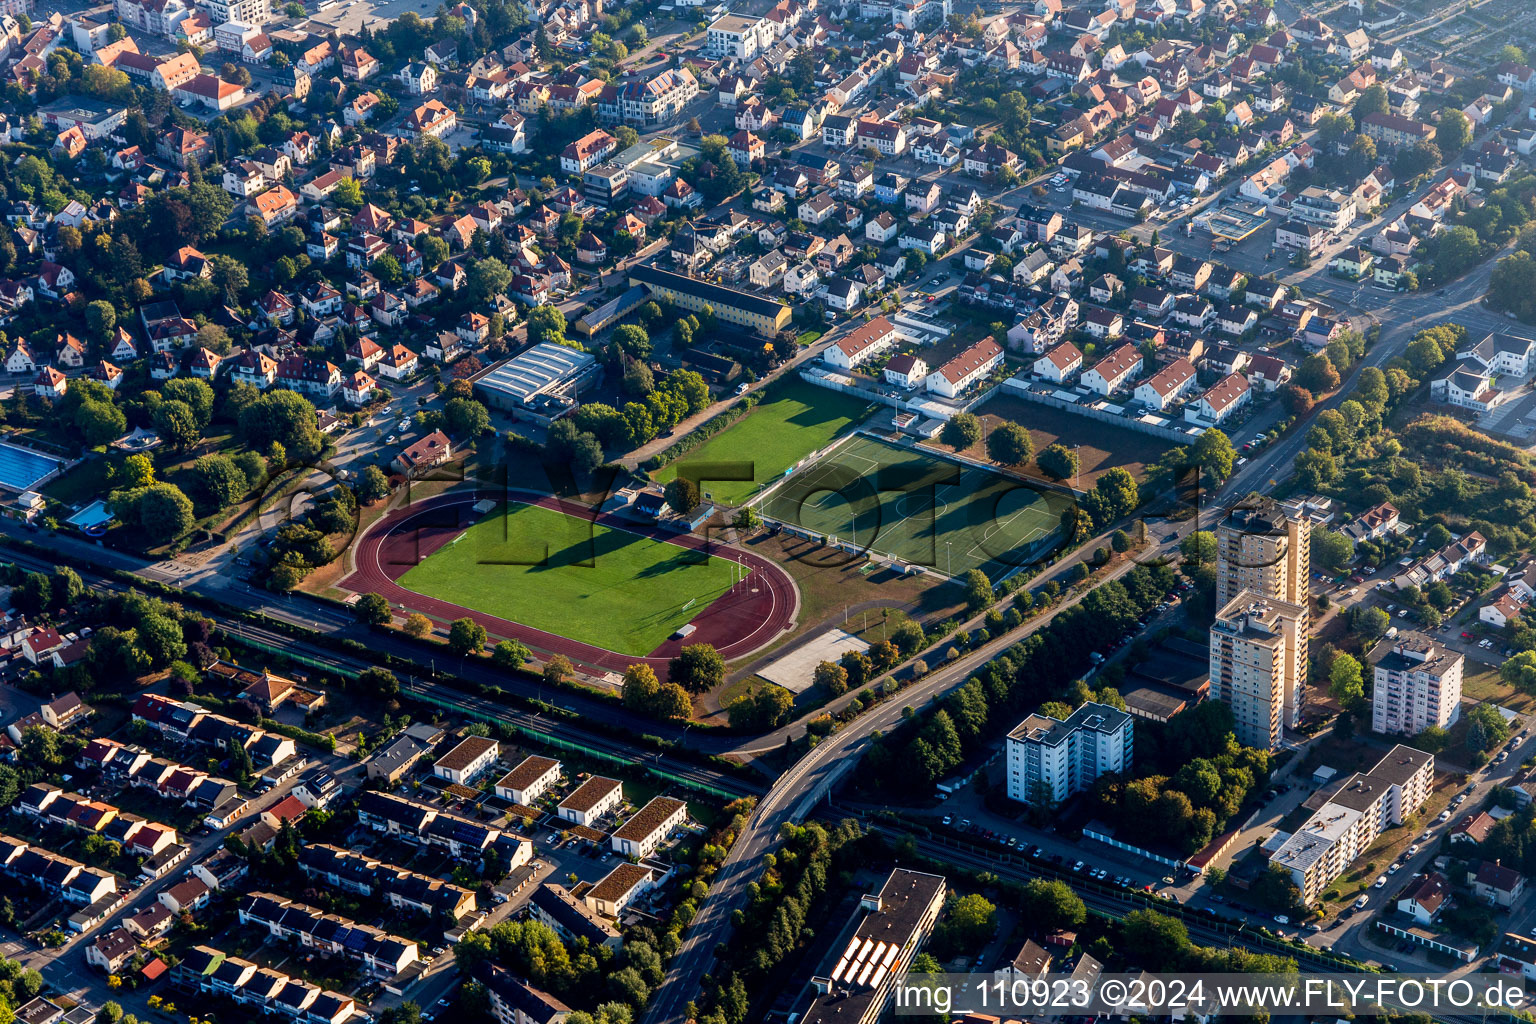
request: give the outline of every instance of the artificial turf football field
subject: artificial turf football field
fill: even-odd
[[[759,510],[769,519],[852,544],[865,551],[955,576],[980,568],[993,582],[1048,555],[1059,542],[1061,515],[1071,500],[1061,494],[973,465],[953,462],[919,448],[897,445],[878,438],[857,435],[799,470],[763,501]]]
[[[731,587],[735,566],[732,561],[574,518],[553,509],[513,502],[494,510],[401,576],[397,583],[411,591],[620,653],[641,656],[649,653]]]
[[[774,386],[767,396],[746,416],[655,474],[661,484],[673,479],[680,465],[714,463],[749,463],[752,467],[752,481],[705,481],[701,487],[713,501],[729,506],[739,505],[756,493],[758,486],[776,479],[802,458],[832,442],[869,409],[869,402],[796,379]]]

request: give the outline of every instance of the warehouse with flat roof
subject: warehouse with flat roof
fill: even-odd
[[[493,367],[472,382],[476,394],[491,407],[547,425],[576,408],[575,393],[599,375],[602,369],[593,354],[565,346],[551,343],[541,343]]]

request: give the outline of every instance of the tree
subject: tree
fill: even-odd
[[[531,652],[527,646],[516,640],[503,640],[492,649],[492,661],[497,667],[512,671],[519,669],[531,659]]]
[[[471,654],[479,654],[484,650],[488,635],[485,627],[469,617],[464,617],[451,622],[448,640],[448,647],[451,652],[461,657]]]
[[[575,673],[575,667],[569,658],[562,654],[555,654],[546,661],[541,674],[544,680],[552,684],[560,684],[572,677]]]
[[[389,490],[388,477],[376,466],[369,466],[362,473],[358,479],[356,494],[359,501],[369,504],[387,497]]]
[[[117,324],[116,310],[111,303],[104,300],[95,300],[87,305],[85,313],[87,325],[94,337],[102,343],[110,340]]]
[[[653,345],[645,328],[637,324],[621,324],[613,330],[612,341],[620,350],[633,359],[643,360],[649,357],[653,349]]]
[[[177,449],[186,449],[197,443],[201,438],[201,431],[194,412],[184,401],[163,401],[156,407],[152,416],[152,422],[156,431],[168,444]]]
[[[1357,616],[1351,628],[1369,643],[1373,643],[1385,635],[1391,624],[1390,615],[1383,609],[1376,606],[1362,610]]]
[[[269,451],[274,443],[281,446],[287,458],[300,462],[307,462],[320,454],[322,442],[314,406],[305,398],[288,389],[275,389],[264,394],[241,410],[239,417],[239,434],[249,447],[257,451]]]
[[[1459,110],[1452,107],[1442,110],[1440,119],[1434,135],[1434,143],[1442,153],[1460,153],[1472,139],[1472,129],[1469,119]]]
[[[690,692],[704,692],[722,684],[725,676],[725,660],[711,644],[701,643],[684,647],[679,654],[670,660],[668,671],[670,681],[678,684]]]
[[[1192,565],[1214,565],[1218,551],[1218,543],[1214,532],[1197,530],[1184,537],[1180,542],[1180,552]]]
[[[190,529],[195,521],[193,504],[179,488],[170,483],[157,483],[127,491],[113,491],[108,503],[121,522],[138,527],[149,546],[158,546],[174,540]]]
[[[1282,397],[1288,411],[1297,418],[1305,417],[1313,408],[1315,404],[1315,399],[1311,391],[1298,385],[1289,385],[1282,391]]]
[[[1039,932],[1048,933],[1057,929],[1077,929],[1087,920],[1086,905],[1073,889],[1063,881],[1036,878],[1025,884],[1021,909],[1033,928]]]
[[[39,725],[33,725],[23,729],[20,750],[22,764],[50,771],[60,766],[63,762],[59,734],[50,728]]]
[[[1494,705],[1487,703],[1479,703],[1466,712],[1469,725],[1466,737],[1466,743],[1469,750],[1475,753],[1482,753],[1496,748],[1507,739],[1509,728],[1508,722]]]
[[[982,433],[981,423],[975,415],[968,413],[960,413],[946,422],[941,432],[941,441],[958,451],[969,448],[981,439]]]
[[[1151,910],[1137,910],[1126,915],[1122,922],[1120,951],[1136,963],[1154,971],[1177,970],[1183,963],[1190,945],[1187,929],[1182,922]]]
[[[668,506],[680,515],[685,516],[691,515],[700,503],[701,497],[699,489],[695,482],[682,476],[677,476],[665,485],[664,496]]]
[[[390,700],[399,694],[400,688],[397,677],[386,669],[375,667],[371,667],[358,674],[357,685],[361,691],[381,700]]]
[[[935,939],[940,948],[953,951],[975,949],[990,938],[996,914],[996,907],[981,894],[972,893],[951,900],[946,908],[936,931]]]
[[[67,566],[55,565],[50,580],[50,595],[56,606],[63,608],[74,608],[85,596],[86,588],[78,572]]]
[[[1371,114],[1382,113],[1388,113],[1390,109],[1388,94],[1384,85],[1378,83],[1368,87],[1360,93],[1353,110],[1353,115],[1357,124],[1361,122],[1363,118]]]
[[[1522,320],[1530,321],[1536,318],[1536,258],[1528,251],[1521,249],[1495,263],[1490,279],[1488,296],[1489,302],[1497,309],[1513,313]]]
[[[970,569],[963,575],[962,580],[965,590],[967,607],[973,612],[989,606],[993,603],[995,596],[992,584],[984,572],[979,569]]]
[[[1399,181],[1410,182],[1430,173],[1440,166],[1443,160],[1442,150],[1433,142],[1426,141],[1416,145],[1400,148],[1393,159],[1392,168]]]
[[[824,661],[817,665],[813,673],[813,683],[821,687],[832,695],[839,695],[845,692],[848,686],[848,673],[846,668],[836,662]]]
[[[1075,451],[1059,443],[1051,445],[1042,451],[1036,461],[1039,468],[1049,476],[1062,480],[1076,476],[1079,468],[1079,458]]]
[[[1347,115],[1335,114],[1324,114],[1316,120],[1317,138],[1324,150],[1332,152],[1342,143],[1354,135],[1355,127],[1353,119]]]
[[[218,324],[210,322],[197,329],[197,344],[217,354],[222,355],[228,354],[232,347],[232,341],[226,329]]]
[[[392,615],[389,603],[382,595],[375,593],[369,593],[360,596],[354,606],[354,612],[359,622],[369,625],[384,625],[392,622]]]
[[[661,687],[653,669],[645,663],[636,663],[628,666],[624,672],[621,688],[622,699],[626,707],[643,712],[650,713]]]
[[[1091,515],[1095,523],[1102,527],[1132,512],[1139,503],[1139,491],[1133,476],[1124,467],[1112,467],[1099,477],[1094,486],[1083,498],[1084,509]]]
[[[1236,452],[1227,434],[1219,429],[1211,427],[1202,433],[1191,450],[1191,456],[1196,464],[1211,478],[1219,482],[1227,479],[1232,473],[1236,459]]]
[[[494,257],[488,257],[473,261],[468,271],[466,285],[470,298],[481,305],[503,291],[511,284],[512,274],[509,268],[500,260]],[[554,307],[538,307],[538,309],[551,309]],[[531,319],[530,315],[530,337],[532,337]]]
[[[1312,532],[1311,549],[1313,559],[1324,568],[1330,570],[1338,570],[1349,564],[1354,559],[1354,542],[1347,536],[1341,532],[1325,529],[1320,529]]]
[[[1035,451],[1032,438],[1028,431],[1018,424],[1009,422],[994,428],[987,438],[986,444],[989,457],[994,461],[1007,466],[1020,466],[1028,463]]]
[[[114,405],[106,402],[87,399],[80,402],[74,413],[74,425],[81,435],[86,447],[95,448],[105,445],[123,435],[127,428],[127,421],[123,412]]]
[[[407,616],[403,625],[403,629],[408,635],[418,639],[425,637],[433,631],[432,621],[426,616],[417,612],[412,612]]]
[[[1361,663],[1349,653],[1340,653],[1335,658],[1329,671],[1330,693],[1334,700],[1346,711],[1351,711],[1359,707],[1365,699]]]
[[[443,410],[444,423],[453,434],[460,437],[475,438],[485,434],[490,429],[490,418],[488,410],[482,403],[472,398],[452,398],[445,403]]]
[[[1434,275],[1437,282],[1445,283],[1465,272],[1481,260],[1483,253],[1481,240],[1475,230],[1465,225],[1456,225],[1443,232],[1438,238],[1434,250]]]
[[[1339,374],[1326,354],[1318,352],[1307,356],[1298,365],[1296,379],[1298,386],[1305,388],[1314,395],[1332,391],[1338,387],[1340,382]]]
[[[565,316],[559,309],[553,306],[538,306],[529,312],[526,328],[529,340],[534,344],[549,343],[561,345],[568,344],[565,334],[567,323]]]
[[[210,454],[198,458],[190,468],[196,489],[208,507],[222,509],[234,504],[245,496],[251,486],[245,474],[228,455]]]
[[[361,182],[353,177],[349,176],[342,179],[331,192],[330,198],[344,209],[355,210],[361,208],[365,200]]]
[[[1506,660],[1499,670],[1501,679],[1508,684],[1528,693],[1536,693],[1536,651],[1527,650],[1518,653]]]
[[[226,301],[237,304],[249,284],[248,274],[245,265],[232,257],[222,254],[213,254],[209,259],[213,284],[224,292]]]

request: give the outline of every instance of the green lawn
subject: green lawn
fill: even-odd
[[[692,464],[746,463],[752,468],[753,481],[705,481],[702,488],[713,500],[728,505],[742,504],[756,492],[757,485],[774,480],[806,455],[825,446],[863,416],[869,407],[866,401],[796,379],[774,388],[761,404],[742,419],[656,473],[656,480],[665,483],[675,476],[679,465]]]
[[[729,588],[733,565],[728,559],[709,557],[669,544],[588,523],[539,506],[513,503],[488,515],[402,576],[398,582],[409,590],[624,654],[647,655]]]

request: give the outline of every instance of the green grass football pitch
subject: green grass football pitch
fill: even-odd
[[[648,538],[586,522],[541,506],[511,503],[486,515],[459,536],[408,570],[398,581],[402,588],[623,654],[646,655],[731,587],[733,562]]]
[[[843,443],[825,457],[802,469],[766,499],[760,509],[764,517],[864,548],[871,552],[955,576],[977,567],[995,582],[1020,566],[1031,564],[1051,551],[1059,540],[1060,517],[1071,498],[989,470],[944,460],[929,453],[862,436]]]
[[[869,402],[796,379],[774,387],[767,398],[743,418],[655,474],[655,478],[663,484],[676,476],[679,465],[735,463],[751,465],[752,481],[704,481],[701,489],[715,501],[728,506],[740,505],[755,493],[759,484],[775,480],[799,460],[831,442],[865,414]]]

